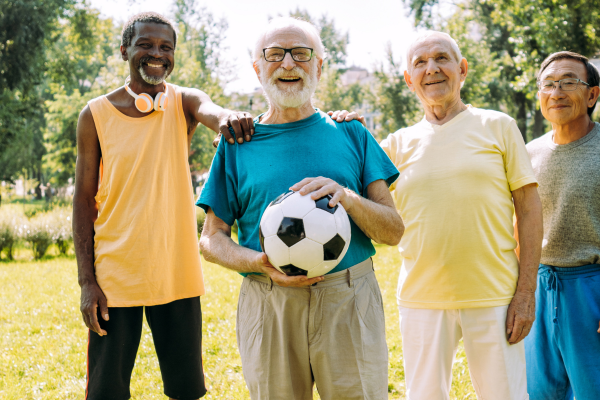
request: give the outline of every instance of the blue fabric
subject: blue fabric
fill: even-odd
[[[600,263],[578,267],[560,268],[541,264],[539,268],[536,296],[536,318],[531,331],[525,340],[528,391],[531,400],[572,400],[575,396],[576,400],[600,400],[600,333],[597,332],[600,320]]]
[[[285,124],[262,124],[258,122],[260,116],[255,119],[255,133],[251,141],[240,145],[221,140],[212,163],[208,179],[196,204],[207,211],[210,206],[216,216],[229,225],[238,222],[238,237],[240,245],[261,252],[259,240],[259,223],[265,209],[271,201],[304,178],[322,176],[329,178],[361,195],[366,195],[366,186],[377,180],[385,180],[389,187],[397,178],[399,172],[366,128],[357,121],[337,123],[324,113],[318,110],[315,114],[303,120]],[[369,238],[350,219],[352,239],[345,257],[330,273],[334,273],[346,269],[367,259],[375,254],[375,250]]]

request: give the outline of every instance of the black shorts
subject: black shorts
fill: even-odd
[[[200,297],[176,300],[168,304],[145,307],[146,318],[152,333],[164,386],[164,394],[174,399],[191,400],[201,398],[206,392],[201,355],[201,344],[202,326]],[[130,398],[130,380],[141,337],[144,307],[130,307],[109,308],[109,321],[105,321],[98,315],[101,327],[107,331],[107,335],[101,337],[97,333],[89,331],[87,362],[86,400],[125,400]]]

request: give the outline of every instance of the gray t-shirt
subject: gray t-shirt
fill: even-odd
[[[600,124],[595,123],[595,127],[583,138],[565,145],[556,145],[552,139],[552,131],[537,139],[532,141],[526,146],[531,158],[534,172],[539,183],[539,192],[543,209],[543,226],[544,230],[541,263],[559,267],[572,267],[600,263]]]

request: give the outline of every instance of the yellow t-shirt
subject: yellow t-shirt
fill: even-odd
[[[95,233],[94,240],[95,272],[97,281],[106,296],[109,307],[149,306],[169,303],[176,300],[199,296],[205,293],[198,244],[194,200],[188,158],[187,126],[182,104],[182,92],[178,86],[168,84],[168,108],[163,112],[155,111],[141,118],[133,118],[120,113],[104,95],[89,102],[100,144],[102,157],[101,181],[96,197],[99,213],[94,225]]]
[[[518,261],[514,250],[516,246],[512,218],[514,210],[511,192],[527,184],[536,183],[530,160],[520,132],[514,120],[503,113],[469,107],[444,125],[432,125],[424,119],[415,125],[390,135],[380,144],[402,174],[390,190],[395,190],[395,200],[406,227],[399,249],[404,259],[398,291],[398,305],[409,308],[452,309],[502,306],[509,304],[515,292],[518,275]]]

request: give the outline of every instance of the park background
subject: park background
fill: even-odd
[[[573,50],[600,64],[599,0],[373,0],[369,1],[315,0],[278,2],[269,0],[246,1],[148,0],[0,0],[0,399],[76,399],[84,397],[86,332],[80,316],[76,270],[70,227],[70,201],[76,156],[76,124],[79,113],[89,100],[122,86],[128,65],[119,58],[120,28],[129,16],[140,11],[158,11],[173,19],[179,31],[175,68],[168,82],[202,89],[219,105],[258,115],[268,107],[251,66],[250,52],[256,36],[255,30],[276,15],[294,15],[310,21],[317,26],[329,52],[314,103],[323,110],[349,109],[365,115],[370,132],[379,140],[398,129],[413,124],[423,116],[416,98],[403,81],[405,47],[419,31],[431,28],[447,32],[455,38],[469,63],[469,74],[461,95],[465,103],[502,111],[515,118],[526,142],[549,131],[536,98],[535,73],[543,58],[558,50]],[[207,294],[203,298],[204,360],[210,399],[247,399],[235,337],[235,312],[240,276],[204,261]],[[390,362],[390,398],[404,398],[403,366],[395,294],[400,259],[397,249],[377,245],[376,272],[384,297]],[[132,395],[137,399],[161,399],[161,380],[149,330],[146,326],[132,381]],[[200,125],[195,134],[189,157],[195,187],[201,187],[213,155],[213,132]],[[454,365],[452,399],[475,399],[462,348]],[[200,232],[203,215],[198,214]]]

